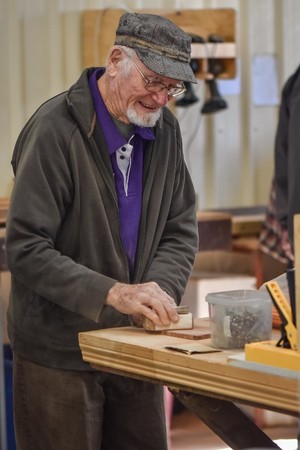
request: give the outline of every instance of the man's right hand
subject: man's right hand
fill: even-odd
[[[117,282],[109,291],[106,301],[106,304],[111,306],[123,313],[134,317],[145,316],[157,325],[169,325],[171,321],[176,323],[179,319],[179,318],[175,308],[177,306],[173,298],[160,288],[158,284],[154,282],[150,282],[139,284],[130,285]]]

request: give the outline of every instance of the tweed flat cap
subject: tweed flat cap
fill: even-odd
[[[182,81],[197,83],[196,79],[190,65],[191,55],[191,37],[167,18],[157,15],[152,14],[130,13],[125,13],[120,19],[116,34],[115,44],[133,48],[142,62],[151,70],[160,75]]]

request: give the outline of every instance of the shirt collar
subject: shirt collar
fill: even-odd
[[[96,112],[97,120],[101,126],[107,145],[109,154],[114,153],[117,149],[121,147],[128,142],[126,140],[119,132],[106,107],[98,88],[97,81],[103,74],[105,70],[104,68],[100,68],[95,70],[89,79],[89,84],[93,99]],[[153,128],[149,127],[142,127],[134,125],[133,129],[133,133],[137,134],[146,140],[154,140],[155,138]]]

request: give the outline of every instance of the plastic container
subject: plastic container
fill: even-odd
[[[271,339],[272,329],[272,302],[268,293],[255,290],[235,290],[233,291],[211,293],[206,296],[206,300],[209,305],[209,310],[211,333],[211,345],[216,348],[229,349],[238,349],[243,348],[246,343],[262,341]]]

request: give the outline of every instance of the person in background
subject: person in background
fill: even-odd
[[[294,215],[300,213],[300,184],[299,180],[300,160],[299,153],[300,131],[299,123],[300,105],[300,65],[295,72],[289,77],[283,87],[275,143],[275,173],[274,177],[275,195],[275,209],[276,217],[282,229],[282,247],[289,260],[288,265],[291,268],[294,264],[294,252],[293,248],[294,234],[294,229],[293,225]]]
[[[295,315],[294,247],[294,228],[293,223],[295,214],[300,213],[300,203],[299,205],[300,187],[297,174],[300,164],[300,159],[298,153],[299,134],[298,119],[300,111],[300,65],[295,72],[291,75],[285,83],[282,90],[278,121],[275,138],[274,159],[274,174],[272,180],[265,220],[262,226],[260,236],[260,249],[266,254],[282,263],[281,272],[286,272],[289,289],[289,296],[292,300],[292,309]],[[281,323],[281,318],[277,316],[276,323]]]
[[[282,232],[281,246],[287,258],[287,277],[290,296],[292,300],[292,314],[294,322],[296,323],[295,265],[294,242],[294,218],[295,214],[300,214],[300,180],[299,176],[300,164],[300,154],[299,150],[300,134],[299,120],[300,114],[300,67],[299,65],[283,85],[275,143],[275,174],[274,178],[275,192],[275,207],[276,217],[281,226]],[[300,450],[300,421],[298,418],[298,447]]]
[[[106,328],[140,325],[144,315],[159,326],[179,319],[175,307],[180,303],[193,265],[198,242],[194,189],[184,161],[181,134],[177,120],[166,106],[169,99],[184,92],[184,82],[197,82],[190,66],[191,37],[166,18],[150,14],[126,13],[120,18],[115,43],[109,51],[106,68],[87,68],[69,90],[45,102],[31,117],[17,139],[12,159],[15,181],[8,214],[6,243],[8,266],[12,276],[11,294],[8,315],[8,331],[14,355],[14,409],[17,450],[167,450],[167,444],[162,386],[94,370],[82,360],[78,340],[78,332]]]
[[[292,297],[294,297],[294,223],[294,215],[300,213],[300,206],[299,202],[300,194],[300,184],[298,180],[298,171],[300,168],[300,159],[298,153],[298,145],[300,136],[299,132],[298,119],[300,111],[300,65],[295,72],[290,76],[283,86],[279,111],[279,117],[276,131],[274,155],[274,170],[266,213],[265,220],[262,226],[259,238],[261,251],[283,264],[281,268],[289,276],[290,289]]]
[[[279,222],[276,212],[276,196],[275,181],[273,177],[271,185],[268,202],[266,207],[265,218],[262,224],[259,236],[260,251],[282,264],[279,269],[283,270],[288,267],[293,257],[291,253],[291,247],[286,228]]]

